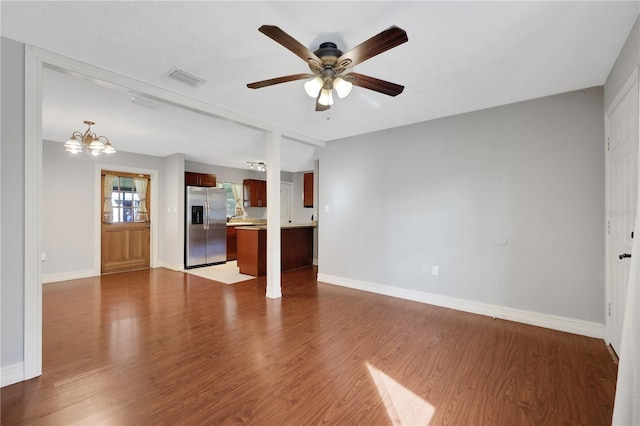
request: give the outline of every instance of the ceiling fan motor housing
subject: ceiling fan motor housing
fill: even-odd
[[[319,48],[313,53],[318,57],[322,59],[325,57],[332,57],[336,59],[342,55],[343,53],[341,50],[337,49],[337,44],[330,42],[325,42],[320,44]]]

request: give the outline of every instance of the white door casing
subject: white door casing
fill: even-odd
[[[638,173],[638,124],[639,108],[637,71],[635,71],[623,88],[607,113],[606,118],[607,125],[606,180],[607,215],[607,295],[606,318],[606,341],[610,343],[614,350],[619,353],[630,265],[630,258],[619,258],[623,254],[630,254],[632,247],[632,233],[637,215]]]

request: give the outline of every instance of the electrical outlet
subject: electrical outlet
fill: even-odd
[[[432,266],[432,275],[437,276],[439,275],[439,267],[437,266]]]

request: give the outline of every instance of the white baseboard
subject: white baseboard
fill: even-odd
[[[92,277],[101,275],[93,270],[81,270],[79,271],[72,271],[63,273],[49,274],[44,274],[42,277],[42,284],[46,284],[63,281]],[[164,262],[157,262],[157,265],[154,267],[162,267],[173,270],[178,271],[184,271],[184,264],[176,264]]]
[[[176,271],[184,271],[184,264],[182,263],[161,262],[160,262],[155,266],[157,267],[161,267],[169,269]]]
[[[24,362],[20,362],[15,364],[3,367],[0,371],[0,387],[4,387],[12,384],[20,382],[24,380]]]
[[[317,258],[313,258],[313,262],[311,263],[315,266],[318,266],[318,260]]]
[[[585,336],[604,339],[605,324],[603,324],[547,314],[459,299],[440,295],[356,280],[325,274],[319,273],[317,278],[318,282],[341,286],[429,304],[438,306],[522,323]]]
[[[98,272],[98,274],[92,269],[90,270],[83,270],[52,274],[43,274],[42,279],[42,284],[46,284],[56,282],[77,279],[92,277],[100,275]]]

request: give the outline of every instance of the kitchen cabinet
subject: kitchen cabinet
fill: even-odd
[[[227,261],[236,260],[237,258],[237,232],[235,226],[227,226]]]
[[[311,171],[310,173],[304,173],[303,190],[303,206],[306,208],[313,208],[314,188],[314,175]]]
[[[191,186],[212,187],[216,187],[217,182],[216,179],[216,175],[212,174],[208,174],[189,172],[185,172],[185,186]]]
[[[266,261],[267,256],[266,251],[267,231],[265,226],[253,226],[251,227],[239,227],[237,231],[237,263],[240,273],[257,277],[266,275],[267,266]],[[313,265],[313,226],[294,225],[281,227],[281,271],[287,271]]]
[[[262,180],[248,179],[243,180],[243,203],[244,207],[267,207],[267,182]]]

